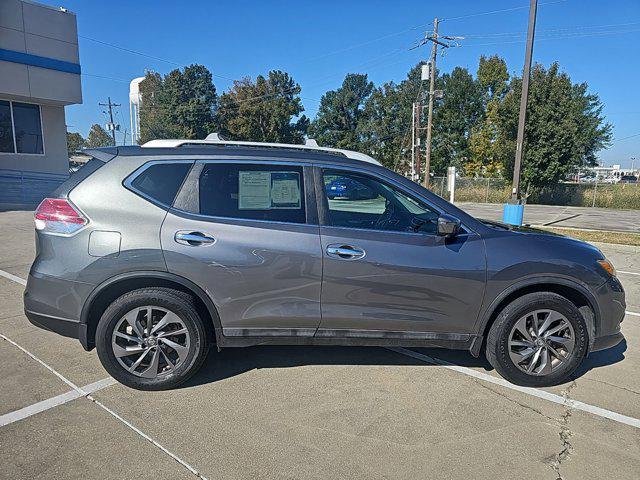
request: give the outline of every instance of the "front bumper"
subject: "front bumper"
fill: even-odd
[[[596,338],[591,348],[591,352],[603,350],[613,347],[619,344],[625,338],[621,332],[618,332],[613,334]]]
[[[625,338],[621,332],[621,323],[624,319],[626,306],[624,289],[619,281],[613,276],[596,291],[600,315],[600,320],[596,328],[595,336],[589,349],[590,352],[602,350],[613,347],[621,342]]]

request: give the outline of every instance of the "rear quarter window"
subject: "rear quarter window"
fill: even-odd
[[[131,181],[130,185],[132,189],[164,205],[171,206],[180,187],[193,163],[181,162],[183,163],[159,163],[149,166]]]

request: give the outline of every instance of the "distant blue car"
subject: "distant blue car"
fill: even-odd
[[[368,200],[377,198],[378,196],[371,188],[353,179],[340,177],[325,185],[325,189],[327,197],[332,200],[336,198],[339,198],[351,200]]]

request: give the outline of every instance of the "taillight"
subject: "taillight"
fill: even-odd
[[[87,218],[80,213],[74,207],[68,200],[59,198],[45,198],[39,205],[35,212],[35,226],[37,230],[50,233],[67,234],[72,234],[79,230],[88,223]]]

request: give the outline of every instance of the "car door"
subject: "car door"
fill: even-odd
[[[438,338],[438,334],[447,339],[447,334],[471,333],[483,297],[486,267],[483,242],[479,235],[464,227],[456,238],[446,239],[436,234],[437,219],[440,213],[436,208],[406,192],[391,180],[378,178],[358,169],[316,167],[315,172],[320,208],[320,232],[323,256],[322,320],[317,336]],[[371,192],[366,195],[352,195],[346,190],[341,197],[328,198],[324,186],[332,183],[348,184],[361,183],[360,191]],[[429,337],[427,332],[436,332],[436,337]]]
[[[191,280],[204,289],[216,305],[225,336],[313,336],[320,322],[320,297],[322,262],[314,187],[309,167],[291,162],[280,162],[212,160],[196,162],[165,220],[161,230],[161,240],[168,270]]]

